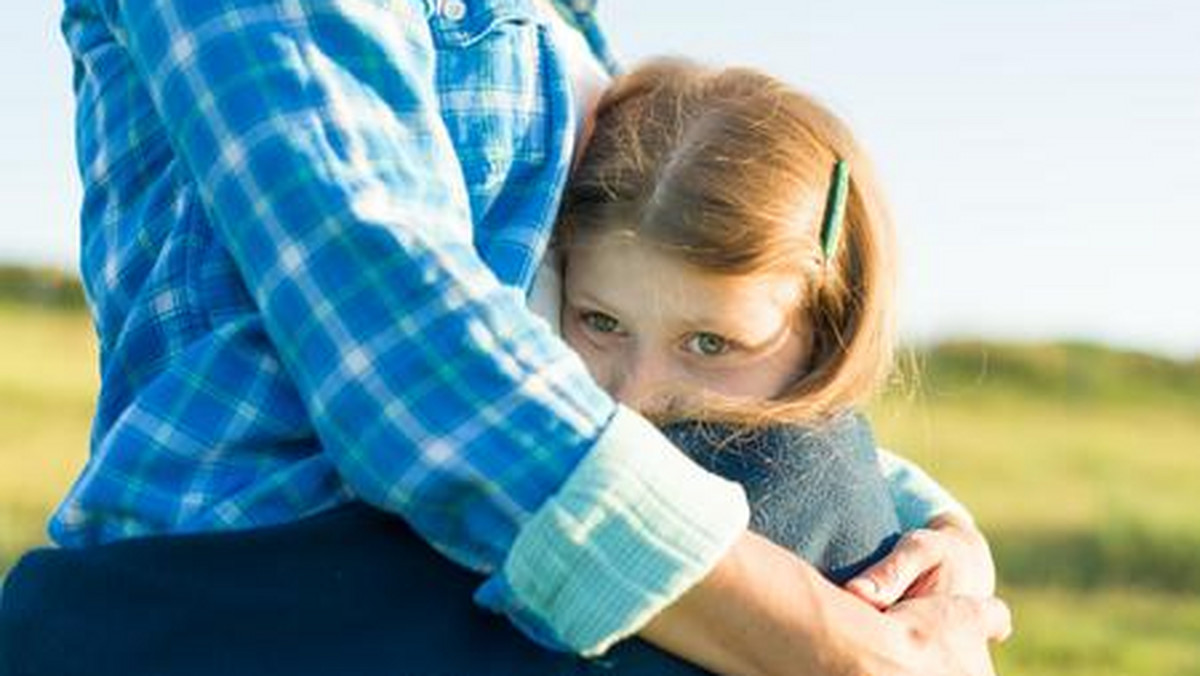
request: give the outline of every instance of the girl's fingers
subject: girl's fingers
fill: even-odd
[[[929,530],[921,529],[906,533],[891,553],[846,584],[846,589],[877,608],[883,609],[891,606],[904,597],[906,592],[926,574],[940,564],[944,556],[944,544],[938,534]]]

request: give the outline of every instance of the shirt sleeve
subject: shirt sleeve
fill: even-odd
[[[745,498],[737,487],[698,470],[634,414],[622,411],[595,385],[576,356],[526,310],[522,293],[501,285],[476,253],[463,174],[436,105],[434,50],[421,2],[266,0],[97,0],[100,10],[151,97],[186,177],[196,183],[219,240],[230,252],[257,306],[272,344],[302,397],[324,448],[356,496],[403,516],[433,545],[459,563],[493,575],[482,598],[549,645],[590,653],[631,631],[708,570],[746,524]]]
[[[894,502],[902,531],[909,531],[924,527],[936,516],[948,513],[959,515],[973,522],[970,512],[944,488],[912,461],[881,448],[878,452],[878,463]]]

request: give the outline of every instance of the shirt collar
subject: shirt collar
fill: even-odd
[[[598,0],[549,0],[558,12],[568,23],[582,34],[596,58],[602,63],[609,74],[614,76],[620,72],[621,68],[610,47],[597,19],[595,10]]]

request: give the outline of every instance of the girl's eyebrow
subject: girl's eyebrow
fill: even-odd
[[[727,319],[718,317],[712,317],[705,315],[699,315],[680,318],[675,323],[681,328],[690,331],[701,331],[714,333],[733,337],[733,334],[740,333],[735,327],[730,325]]]
[[[611,305],[601,300],[586,292],[574,291],[575,292],[568,291],[563,294],[568,303],[594,306],[597,309],[613,315],[618,314]]]

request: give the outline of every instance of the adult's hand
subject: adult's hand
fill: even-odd
[[[968,518],[953,513],[934,517],[926,527],[906,533],[891,553],[846,584],[847,590],[880,609],[888,608],[902,600],[940,594],[982,597],[991,597],[995,591],[995,568],[986,539]]]
[[[895,674],[923,674],[927,676],[994,676],[995,672],[988,650],[990,641],[1005,641],[1011,633],[1011,615],[1006,605],[998,599],[947,595],[928,595],[896,603],[887,611],[886,616],[899,623],[907,633],[911,648],[916,648],[912,658],[923,665],[913,670],[913,664],[900,664]],[[981,634],[988,640],[979,641]]]
[[[706,578],[655,618],[640,632],[643,639],[719,674],[742,676],[770,676],[792,674],[815,676],[994,676],[987,649],[989,641],[1005,639],[1010,631],[1008,608],[997,599],[947,595],[931,595],[895,605],[888,613],[881,612],[826,581],[812,566],[760,536],[746,532]]]

